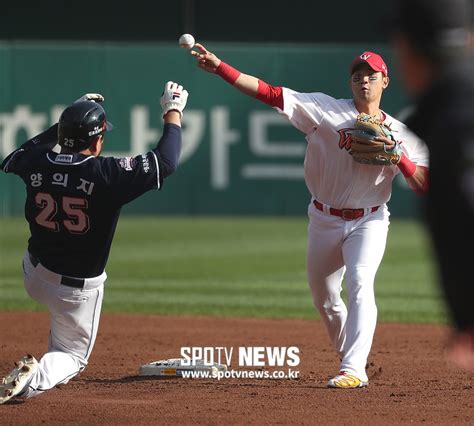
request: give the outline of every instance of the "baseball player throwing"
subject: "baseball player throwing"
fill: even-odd
[[[222,61],[198,42],[191,53],[197,60],[198,66],[204,70],[218,75],[240,91],[269,105],[288,118],[293,125],[306,135],[307,147],[304,165],[306,184],[310,192],[307,262],[307,271],[314,304],[326,326],[331,341],[341,360],[339,373],[328,381],[329,388],[357,388],[369,385],[365,367],[371,347],[376,324],[377,310],[374,293],[374,279],[385,249],[389,223],[389,213],[386,203],[390,200],[392,180],[401,171],[411,189],[418,192],[426,191],[428,156],[425,145],[406,129],[404,125],[380,109],[382,93],[389,85],[388,69],[382,57],[372,52],[365,52],[355,58],[350,65],[350,84],[354,99],[335,99],[323,93],[299,93],[288,88],[273,86],[258,78],[244,74]],[[354,161],[350,154],[351,141],[350,132],[359,113],[366,113],[390,124],[403,153],[398,164],[383,166],[362,164]],[[342,282],[344,275],[348,293],[348,308],[341,298]],[[396,143],[387,137],[381,137],[389,151]]]
[[[162,188],[164,180],[176,170],[181,147],[181,119],[189,93],[176,83],[167,82],[160,102],[163,109],[164,127],[162,136],[156,147],[144,154],[126,158],[100,157],[106,132],[112,129],[100,104],[104,99],[100,94],[87,94],[63,111],[57,124],[27,142],[8,156],[0,166],[4,172],[17,174],[25,183],[27,193],[25,211],[31,234],[23,260],[25,289],[32,298],[48,307],[51,319],[48,352],[38,361],[30,354],[23,357],[0,385],[0,405],[14,397],[30,398],[67,382],[86,367],[96,339],[106,277],[105,268],[121,207],[149,190]]]

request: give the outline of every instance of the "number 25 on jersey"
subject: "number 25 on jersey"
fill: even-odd
[[[86,234],[90,227],[89,217],[85,212],[88,207],[88,200],[84,198],[77,198],[62,196],[61,208],[66,214],[68,218],[63,220],[62,224],[67,231],[72,234]],[[35,195],[36,206],[41,209],[35,219],[37,224],[56,233],[60,231],[60,223],[54,219],[58,212],[58,202],[48,193],[40,192]]]

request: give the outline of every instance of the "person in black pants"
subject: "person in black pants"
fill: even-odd
[[[424,213],[431,236],[437,263],[440,283],[454,327],[452,336],[447,345],[448,360],[461,367],[474,371],[474,281],[471,269],[472,261],[474,191],[474,66],[472,44],[472,0],[398,0],[395,5],[393,40],[403,83],[409,94],[413,96],[415,110],[406,123],[428,146],[430,154],[429,191],[423,202]]]

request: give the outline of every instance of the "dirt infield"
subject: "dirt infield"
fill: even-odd
[[[0,407],[0,424],[5,425],[34,424],[224,424],[327,424],[382,423],[472,424],[474,420],[474,375],[447,366],[443,357],[443,346],[447,331],[445,327],[428,325],[378,324],[369,367],[370,386],[364,389],[350,390],[332,390],[325,387],[328,378],[337,372],[338,361],[331,349],[321,323],[316,321],[201,318],[187,317],[103,315],[98,337],[88,368],[71,382],[25,402],[14,401]],[[203,380],[183,379],[149,379],[136,376],[140,365],[157,359],[177,357],[182,346],[220,346],[237,348],[241,346],[297,346],[301,351],[300,378],[296,380],[244,379]],[[12,369],[12,362],[28,351],[38,357],[46,350],[49,317],[43,313],[1,313],[0,318],[0,376]]]

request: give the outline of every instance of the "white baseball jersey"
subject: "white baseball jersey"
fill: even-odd
[[[294,126],[306,135],[307,145],[304,167],[306,184],[313,197],[323,203],[335,208],[366,208],[380,205],[390,201],[392,181],[399,171],[397,166],[382,166],[366,165],[355,162],[349,153],[351,141],[348,131],[353,129],[358,112],[352,99],[335,99],[323,93],[299,93],[287,88],[283,88],[284,109],[274,108],[280,113],[286,116]],[[386,117],[385,121],[392,129],[395,139],[401,142],[402,151],[414,164],[428,167],[428,150],[425,144],[402,123],[385,113]]]

